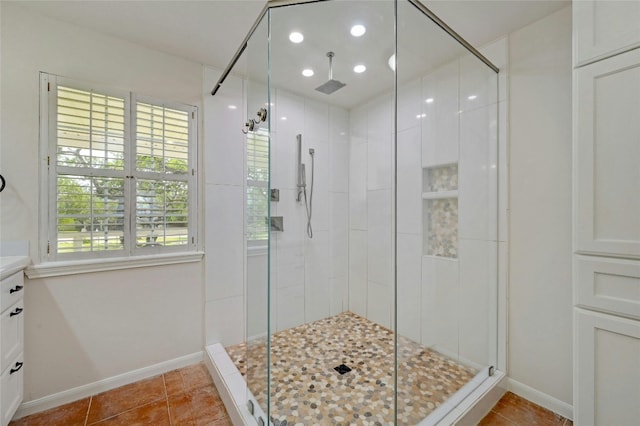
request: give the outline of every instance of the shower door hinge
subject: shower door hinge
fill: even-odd
[[[195,111],[192,111],[192,119],[195,119]]]
[[[195,176],[195,169],[192,169],[192,176]]]
[[[47,245],[47,254],[50,254],[50,243],[48,240]]]
[[[47,165],[50,166],[50,156],[47,156]]]
[[[192,244],[195,244],[195,237],[192,237],[191,240]]]
[[[47,84],[47,91],[50,91],[50,86],[51,86],[49,81]]]
[[[495,368],[494,366],[490,366],[488,372],[489,376],[493,376],[495,373]]]

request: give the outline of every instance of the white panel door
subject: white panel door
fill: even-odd
[[[640,344],[640,321],[622,318],[604,314],[575,309],[574,376],[574,424],[581,425],[608,426],[613,425],[636,425],[640,416]]]
[[[582,0],[573,2],[574,48],[574,65],[579,66],[640,46],[640,0],[609,0],[603,1]]]
[[[621,257],[640,258],[640,48],[575,70],[574,104],[575,172],[575,248],[578,253]]]

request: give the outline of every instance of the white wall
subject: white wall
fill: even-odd
[[[188,264],[76,275],[27,281],[25,291],[25,402],[199,351],[203,340],[202,313],[202,262]],[[76,79],[92,81],[160,98],[201,106],[202,70],[200,65],[85,29],[39,16],[12,3],[2,2],[1,54],[2,58],[1,106],[2,118],[0,168],[8,183],[0,204],[1,223],[0,240],[29,240],[33,262],[38,262],[38,212],[45,207],[39,205],[39,72],[43,71]]]
[[[565,8],[510,35],[510,195],[509,322],[509,377],[518,382],[570,405],[572,401],[572,349],[571,230],[571,8]]]

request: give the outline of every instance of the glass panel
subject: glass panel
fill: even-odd
[[[392,132],[394,75],[387,62],[394,51],[394,1],[330,1],[276,8],[271,10],[270,93],[273,104],[271,143],[271,187],[279,189],[279,201],[272,204],[272,216],[284,218],[284,231],[271,233],[272,288],[276,288],[271,333],[270,415],[273,424],[392,424],[394,420],[395,375],[394,370],[392,227]],[[362,28],[351,29],[358,23]]]
[[[89,252],[113,250],[123,250],[124,236],[123,230],[124,218],[124,178],[90,177],[86,176],[58,175],[57,183],[57,252],[62,254],[66,253]]]
[[[398,424],[416,424],[429,414],[436,422],[455,406],[447,401],[459,392],[468,392],[469,386],[462,389],[475,375],[488,376],[488,366],[495,365],[497,270],[496,249],[497,200],[496,151],[497,75],[407,0],[398,1],[397,68],[397,179],[395,186],[397,197],[397,225],[396,248],[397,259],[398,403]]]
[[[271,109],[268,88],[268,59],[269,51],[268,40],[269,18],[268,13],[262,20],[249,41],[240,62],[237,66],[245,76],[244,91],[245,122],[252,122],[252,128],[245,128],[246,136],[244,141],[247,155],[246,188],[247,252],[246,342],[244,350],[246,357],[246,379],[248,387],[248,399],[252,400],[255,407],[255,418],[261,417],[268,424],[269,389],[268,348],[270,297],[270,254],[268,248],[270,243],[269,222],[269,186],[270,113]],[[257,114],[262,108],[267,111],[267,121],[262,121]]]
[[[116,170],[124,170],[124,116],[125,100],[94,92],[90,92],[62,86],[58,86],[57,109],[57,166],[88,167]]]

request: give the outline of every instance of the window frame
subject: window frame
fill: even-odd
[[[197,182],[198,121],[198,107],[177,102],[166,101],[124,90],[41,72],[40,77],[40,118],[41,164],[40,194],[41,207],[39,211],[40,237],[40,261],[61,263],[110,260],[137,260],[146,258],[193,253],[198,250],[197,225],[198,193]],[[59,253],[57,249],[58,239],[58,210],[57,197],[59,173],[57,161],[58,138],[57,134],[58,98],[57,86],[62,86],[84,91],[93,91],[104,95],[118,97],[124,99],[124,119],[123,152],[124,166],[122,170],[92,169],[98,173],[94,174],[91,169],[81,168],[78,176],[112,176],[124,179],[124,224],[123,233],[125,244],[121,250],[105,250],[82,252]],[[136,171],[136,123],[138,102],[145,103],[186,112],[189,118],[188,160],[188,171],[186,175],[171,176],[163,171],[158,179],[158,172],[150,173]],[[136,228],[137,208],[136,183],[139,177],[149,177],[156,181],[174,180],[187,182],[188,188],[188,209],[187,244],[176,246],[161,246],[137,247]]]

